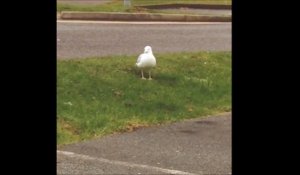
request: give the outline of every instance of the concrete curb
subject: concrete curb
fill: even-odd
[[[192,15],[170,14],[161,14],[139,13],[122,13],[100,12],[73,12],[70,11],[66,12],[61,12],[60,17],[61,19],[66,20],[94,20],[115,21],[158,21],[191,22],[231,22],[231,16],[223,16],[201,15]]]
[[[222,10],[220,9],[226,10],[230,10],[232,9],[232,5],[218,4],[185,4],[179,3],[181,4],[166,4],[154,5],[150,5],[136,6],[134,7],[138,7],[150,9],[161,9],[178,8],[184,8],[201,9],[217,9]]]

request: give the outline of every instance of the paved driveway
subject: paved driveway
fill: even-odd
[[[111,135],[103,138],[70,145],[60,148],[57,154],[58,159],[57,166],[57,170],[58,174],[190,174],[207,174],[222,175],[231,174],[231,113],[225,113],[220,115],[188,120],[168,125],[145,128],[129,133]]]

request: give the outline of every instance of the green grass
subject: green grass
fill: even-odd
[[[58,12],[65,11],[86,11],[97,12],[95,11],[102,12],[125,12],[129,10],[129,9],[123,6],[123,1],[119,0],[114,0],[114,1],[104,4],[95,5],[83,4],[62,3],[57,3],[57,10]]]
[[[133,5],[149,5],[166,4],[184,4],[182,3],[189,4],[231,4],[231,0],[131,0]]]
[[[181,0],[170,0],[166,1],[160,0],[132,0],[132,7],[124,7],[123,2],[123,0],[112,0],[114,1],[104,4],[95,5],[83,4],[62,3],[58,2],[57,5],[57,10],[58,12],[65,11],[80,11],[101,12],[146,12],[155,13],[156,11],[151,10],[143,8],[135,7],[133,6],[144,5],[148,5],[167,4],[176,3],[205,4],[227,4],[227,3],[231,4],[231,0],[230,1],[220,0],[185,0],[187,1]]]
[[[153,80],[142,80],[140,77],[140,71],[135,68],[136,56],[115,56],[99,58],[90,58],[79,60],[58,60],[57,67],[57,137],[58,145],[72,143],[78,141],[116,132],[131,131],[139,127],[171,122],[208,115],[231,110],[231,52],[201,52],[193,53],[156,54],[157,62],[157,66],[152,72]]]

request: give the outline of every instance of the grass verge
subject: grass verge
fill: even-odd
[[[130,11],[130,9],[126,7],[123,6],[123,2],[119,0],[114,0],[114,1],[103,4],[82,4],[64,3],[57,3],[57,10],[58,12],[65,11],[79,11],[96,12],[123,12]]]
[[[134,6],[144,5],[148,5],[169,4],[177,3],[196,4],[227,4],[227,3],[231,4],[231,0],[230,1],[220,0],[189,0],[185,1],[179,0],[170,0],[166,1],[156,0],[136,0],[132,1],[132,7],[124,7],[123,2],[123,0],[113,0],[113,1],[103,4],[97,4],[99,5],[91,4],[80,4],[66,3],[62,3],[58,2],[57,5],[57,12],[66,11],[74,11],[95,12],[128,12],[159,13],[164,13],[163,11],[146,9],[145,8],[135,7]],[[181,13],[183,12],[178,12]]]
[[[131,0],[133,5],[150,5],[167,4],[231,4],[232,1],[230,0]]]
[[[136,56],[116,56],[97,58],[89,58],[81,60],[58,60],[57,67],[57,137],[58,145],[72,143],[78,141],[116,132],[132,131],[140,127],[178,121],[183,119],[192,118],[223,112],[231,110],[231,52],[199,52],[195,53],[187,53],[159,54],[155,55],[157,59],[157,66],[152,72],[153,80],[141,80],[139,71],[134,66],[136,60]]]

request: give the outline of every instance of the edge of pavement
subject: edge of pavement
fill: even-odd
[[[220,16],[216,15],[190,15],[174,14],[144,13],[135,13],[113,12],[87,12],[67,11],[62,11],[61,13],[57,13],[57,18],[63,20],[81,20],[112,21],[160,21],[193,22],[231,22],[231,15],[224,15]]]

